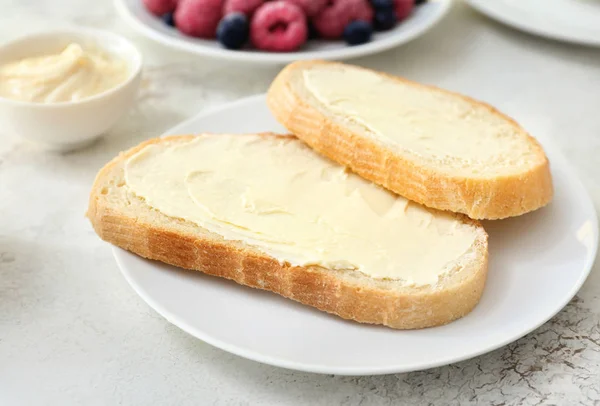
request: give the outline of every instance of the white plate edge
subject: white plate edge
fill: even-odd
[[[578,38],[563,34],[528,24],[517,19],[512,19],[496,9],[493,5],[491,7],[489,2],[483,2],[480,0],[465,0],[465,2],[478,12],[489,18],[494,20],[504,25],[523,32],[533,35],[562,42],[587,46],[594,47],[600,47],[600,36],[597,40]]]

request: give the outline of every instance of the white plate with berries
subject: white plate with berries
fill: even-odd
[[[421,35],[441,20],[450,8],[452,0],[277,0],[273,1],[257,0],[115,0],[118,10],[135,28],[148,37],[169,46],[201,55],[234,61],[269,64],[283,64],[302,59],[320,59],[339,60],[363,56],[387,50],[405,43]]]
[[[498,21],[518,29],[540,36],[557,40],[592,46],[600,46],[600,0],[504,0],[467,0],[475,9]]]

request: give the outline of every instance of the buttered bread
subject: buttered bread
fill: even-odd
[[[316,153],[296,138],[269,134],[170,136],[147,142],[119,156],[100,171],[93,188],[88,215],[99,235],[107,241],[145,257],[231,279],[242,284],[272,291],[300,302],[360,322],[382,324],[395,328],[416,328],[444,324],[469,312],[478,301],[484,286],[487,268],[487,236],[481,225],[462,216],[428,209],[375,185]]]
[[[268,104],[276,118],[291,131],[320,153],[350,168],[363,177],[412,200],[433,208],[463,213],[477,219],[495,219],[519,215],[547,204],[552,196],[552,183],[547,159],[540,145],[512,120],[485,104],[460,95],[350,65],[320,62],[297,62],[286,67],[274,81],[268,94]]]
[[[408,201],[349,172],[343,167],[319,156],[298,140],[290,137],[263,137],[259,135],[201,135],[187,142],[153,144],[144,148],[126,161],[124,169],[126,183],[130,190],[153,208],[170,216],[190,221],[229,240],[244,241],[273,258],[298,266],[316,265],[337,270],[355,270],[374,278],[401,280],[408,285],[435,284],[442,273],[451,271],[454,261],[468,251],[477,236],[471,224],[465,224],[461,219],[446,213],[433,213],[422,206]]]

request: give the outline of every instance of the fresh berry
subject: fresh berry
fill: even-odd
[[[373,30],[371,24],[368,22],[360,20],[349,22],[349,24],[344,28],[343,36],[346,42],[350,45],[358,45],[366,43],[370,41],[372,34]]]
[[[400,22],[407,18],[411,13],[413,9],[414,5],[414,0],[394,0],[396,16],[399,23]]]
[[[324,9],[328,2],[328,0],[284,0],[287,2],[292,3],[300,7],[309,18],[314,16],[321,12]]]
[[[175,11],[178,1],[176,0],[142,0],[147,9],[153,14],[157,16],[161,16],[167,13]]]
[[[308,34],[308,39],[317,39],[319,38],[319,34],[311,20],[309,20],[307,24]]]
[[[328,5],[317,15],[312,19],[316,29],[322,37],[330,39],[336,39],[341,37],[345,28],[350,22],[359,20],[371,23],[373,16],[373,10],[367,0],[328,0]]]
[[[217,28],[217,38],[223,46],[229,49],[239,49],[246,43],[249,37],[249,25],[247,17],[242,12],[236,12],[227,15],[221,20]]]
[[[393,9],[394,7],[394,1],[392,0],[371,0],[371,4],[376,11],[382,9]]]
[[[301,8],[291,3],[285,1],[279,0],[280,1],[268,2],[264,4],[256,10],[251,22],[250,31],[251,40],[255,47],[266,51],[287,52],[296,50],[306,42],[308,33],[306,17]]]
[[[169,12],[161,16],[161,20],[167,25],[173,27],[175,26],[174,15],[174,13],[173,12]]]
[[[428,1],[426,0],[415,0],[414,3],[416,5],[420,5]]]
[[[175,13],[175,19],[176,27],[183,33],[190,36],[205,38],[214,38],[216,34],[216,30],[221,18],[222,0],[180,0]]]
[[[235,12],[240,12],[244,14],[248,17],[251,17],[254,12],[266,1],[264,0],[225,0],[223,11],[223,14],[226,15]]]
[[[375,30],[380,31],[384,31],[388,30],[392,28],[396,25],[397,21],[396,15],[394,9],[376,9],[373,20],[373,26]]]

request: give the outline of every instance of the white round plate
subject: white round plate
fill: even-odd
[[[122,16],[135,28],[148,37],[169,46],[198,54],[227,60],[243,62],[269,64],[286,64],[297,60],[316,59],[339,60],[363,56],[383,51],[408,42],[424,33],[442,19],[450,7],[452,0],[430,0],[426,3],[418,6],[410,17],[390,31],[375,34],[372,41],[366,44],[352,47],[348,46],[342,41],[311,41],[300,50],[292,53],[273,53],[254,50],[226,50],[215,40],[208,40],[189,37],[181,34],[175,29],[166,25],[158,18],[147,11],[141,0],[115,0],[117,8]]]
[[[600,1],[596,0],[465,0],[474,8],[490,17],[515,28],[537,35],[557,40],[593,46],[600,46]]]
[[[240,286],[233,282],[193,271],[187,271],[144,259],[120,249],[113,249],[116,260],[129,283],[148,304],[169,321],[190,334],[226,351],[260,362],[291,369],[321,373],[352,375],[383,374],[419,370],[459,361],[493,350],[517,339],[541,325],[563,308],[579,289],[590,271],[598,245],[598,230],[596,214],[588,194],[558,151],[546,139],[540,138],[552,163],[556,199],[548,206],[531,214],[512,219],[483,223],[490,236],[490,258],[488,282],[479,305],[466,317],[444,326],[412,331],[398,331],[379,326],[363,325],[335,317],[268,292]],[[242,100],[190,119],[167,133],[238,132],[284,131],[270,115],[263,95]]]

